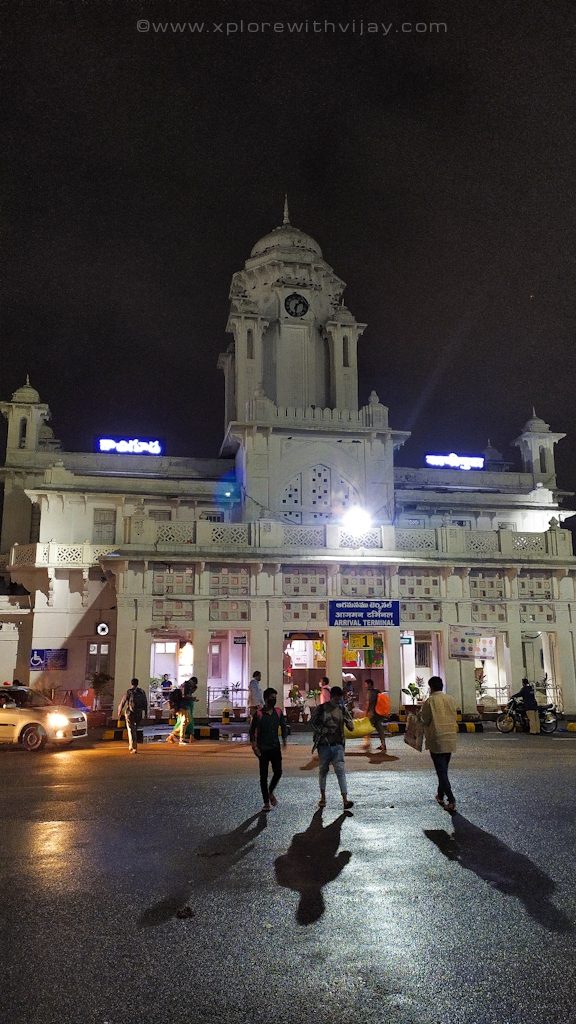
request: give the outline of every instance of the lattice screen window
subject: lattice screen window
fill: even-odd
[[[171,511],[168,509],[163,509],[153,508],[149,509],[147,513],[149,518],[155,521],[163,522],[171,520]]]
[[[441,620],[441,604],[432,602],[407,602],[400,605],[400,617],[402,623],[412,621],[432,621],[437,622]]]
[[[331,489],[330,470],[324,466],[320,465],[310,469],[310,500],[312,508],[328,510],[331,506]]]
[[[360,569],[348,568],[342,573],[341,580],[341,592],[343,596],[347,596],[372,597],[376,596],[380,597],[384,596],[384,574],[373,568]]]
[[[192,571],[189,572],[174,572],[166,574],[165,580],[166,594],[185,595],[194,595],[194,579]]]
[[[522,603],[520,606],[520,622],[548,622],[550,623],[555,621],[555,611],[553,605],[532,603]]]
[[[283,572],[283,594],[287,596],[295,596],[299,595],[312,596],[316,595],[323,596],[327,595],[327,575],[325,570],[313,567],[307,568],[285,566]]]
[[[504,578],[497,573],[492,573],[473,570],[470,574],[469,580],[471,597],[477,599],[497,599],[505,596],[504,583]]]
[[[92,542],[95,544],[104,544],[113,543],[115,539],[116,523],[116,511],[113,509],[94,508],[93,513],[93,521]]]
[[[163,599],[154,599],[152,606],[152,619],[169,619],[167,620],[179,619],[194,620],[194,609],[193,602],[189,600]]]
[[[234,567],[230,566],[222,566],[213,565],[210,567],[209,590],[210,596],[248,596],[250,591],[250,581],[249,568],[245,566]]]
[[[503,601],[502,603],[482,604],[472,603],[471,608],[471,617],[473,622],[505,622],[507,619],[506,605]]]
[[[292,601],[287,601],[283,603],[283,621],[317,621],[326,624],[327,612],[327,607],[325,602],[316,603]]]
[[[222,622],[229,621],[246,621],[250,619],[250,603],[247,601],[227,601],[211,600],[209,607],[209,619],[212,621],[218,621]]]
[[[531,573],[527,574],[522,573],[518,578],[518,593],[520,598],[527,598],[552,599],[552,579],[544,574],[540,575]]]
[[[282,494],[280,502],[284,519],[291,522],[328,521],[336,508],[339,513],[353,503],[359,501],[359,497],[355,489],[349,482],[338,476],[334,476],[327,466],[319,464],[296,475],[289,481]]]
[[[400,597],[428,598],[440,597],[440,576],[424,571],[406,571],[399,575],[399,593]]]
[[[204,511],[199,514],[198,519],[202,521],[206,521],[214,523],[224,523],[224,513],[220,511]]]

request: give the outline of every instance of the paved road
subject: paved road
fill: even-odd
[[[310,751],[305,737],[288,750],[277,810],[262,816],[251,750],[235,743],[187,748],[148,747],[132,758],[116,743],[30,756],[18,750],[0,751],[0,785],[3,959],[0,1008],[9,1024],[132,1024],[138,1022],[257,1024],[529,1024],[576,1021],[574,970],[576,908],[574,872],[576,741],[568,738],[488,735],[462,736],[452,775],[460,812],[452,818],[434,804],[431,761],[393,738],[389,747],[398,760],[369,761],[350,743],[347,760],[354,815],[343,817],[332,775],[327,810],[318,813],[315,771],[305,769]]]

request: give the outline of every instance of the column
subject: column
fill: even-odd
[[[211,637],[211,632],[209,620],[209,599],[197,599],[194,602],[193,658],[193,675],[198,678],[197,700],[194,710],[196,719],[206,719],[208,711],[207,706],[207,692],[209,644]]]
[[[134,673],[136,658],[136,598],[130,595],[117,594],[116,600],[117,608],[116,641],[114,668],[114,711],[127,690]],[[148,682],[148,672],[145,680]]]
[[[392,711],[395,712],[399,709],[401,702],[401,689],[402,683],[401,660],[400,627],[387,627],[384,631],[386,673],[389,689]]]
[[[327,648],[326,669],[326,674],[330,680],[330,685],[342,686],[342,629],[339,627],[329,626],[326,631],[326,644]]]
[[[569,610],[567,605],[563,603],[556,603],[556,630],[554,634],[557,659],[556,671],[560,677],[553,682],[559,683],[562,694],[564,712],[571,715],[576,714],[576,681],[574,657],[574,633],[569,627]]]

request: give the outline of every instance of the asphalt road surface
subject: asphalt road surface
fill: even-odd
[[[309,738],[301,737],[286,751],[284,776],[278,790],[279,806],[268,815],[261,814],[255,757],[245,745],[201,742],[190,748],[145,745],[134,758],[123,745],[109,743],[35,755],[12,749],[0,751],[2,973],[0,981],[0,1019],[11,1024],[145,1024],[192,1022],[238,1024],[525,1024],[575,1021],[576,901],[574,879],[576,738],[532,736],[462,735],[451,773],[459,811],[452,817],[435,804],[431,760],[392,738],[388,749],[397,760],[367,759],[357,742],[347,745],[347,766],[353,813],[344,817],[334,775],[328,779],[328,807],[319,813],[316,770],[309,766]]]

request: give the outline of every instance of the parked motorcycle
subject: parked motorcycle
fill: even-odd
[[[504,711],[496,718],[496,727],[502,734],[507,734],[519,729],[527,732],[529,728],[522,701],[512,696]],[[556,731],[558,724],[558,717],[556,709],[552,703],[538,707],[538,711],[540,723],[540,731],[545,734],[550,734]]]

